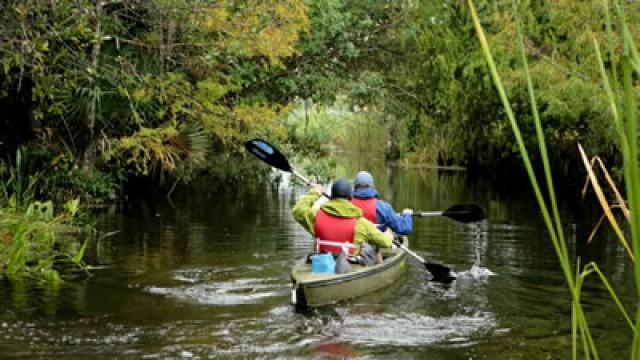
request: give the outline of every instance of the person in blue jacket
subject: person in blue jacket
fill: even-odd
[[[357,206],[363,210],[363,215],[372,222],[377,225],[380,230],[384,231],[389,228],[394,232],[401,235],[407,235],[413,231],[412,220],[413,209],[404,209],[401,214],[396,213],[392,206],[388,203],[379,199],[379,195],[375,189],[372,175],[366,171],[361,171],[356,174],[354,185],[354,190],[352,194],[352,202]]]

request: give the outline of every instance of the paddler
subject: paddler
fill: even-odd
[[[314,185],[310,191],[299,199],[292,209],[293,218],[315,237],[315,252],[329,252],[337,255],[343,252],[353,257],[360,256],[363,262],[368,265],[380,262],[381,258],[376,255],[375,247],[382,248],[392,248],[392,232],[383,233],[371,222],[363,216],[363,211],[352,203],[352,185],[349,180],[343,178],[335,180],[331,188],[331,199],[317,208],[312,205],[322,196],[324,189],[321,185]]]

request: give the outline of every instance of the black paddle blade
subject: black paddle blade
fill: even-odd
[[[286,172],[291,172],[292,169],[286,157],[272,145],[264,140],[255,138],[245,142],[245,146],[248,151],[263,161],[271,166]]]
[[[445,283],[450,283],[456,279],[456,275],[451,270],[451,269],[441,264],[425,262],[424,264],[427,270],[431,273],[433,277],[430,281]]]
[[[479,205],[475,204],[456,204],[447,209],[448,210],[443,211],[442,216],[448,217],[452,219],[463,223],[467,223],[479,221],[485,219],[485,213],[483,209]]]

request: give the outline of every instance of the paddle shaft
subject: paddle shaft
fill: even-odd
[[[292,174],[296,176],[301,180],[307,185],[310,186],[314,184],[311,181],[296,170],[292,168],[291,170]]]
[[[313,184],[311,181],[301,174],[296,170],[292,168],[291,169],[291,173],[296,176],[301,180],[308,186],[312,186]],[[326,192],[322,192],[321,195],[329,199],[330,199],[330,197]]]
[[[424,217],[441,216],[443,215],[443,211],[420,211],[418,212],[414,212],[412,215],[415,217]]]
[[[485,219],[485,214],[483,209],[478,204],[456,204],[443,211],[415,211],[412,216],[419,217],[431,217],[442,216],[463,223],[467,223],[476,222]]]
[[[394,244],[399,247],[404,251],[413,257],[417,260],[424,264],[427,262],[420,256],[416,253],[409,249],[403,244],[397,241],[394,241]]]

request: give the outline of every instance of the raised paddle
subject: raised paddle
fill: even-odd
[[[266,141],[261,139],[251,139],[245,143],[246,149],[260,159],[271,166],[283,171],[291,173],[301,179],[306,184],[311,186],[312,182],[303,176],[292,167],[284,155],[273,146]],[[456,277],[450,268],[440,264],[428,262],[399,242],[395,241],[393,242],[404,251],[412,256],[422,263],[425,267],[433,276],[432,280],[447,283],[452,281]],[[446,216],[445,213],[451,215],[457,213],[446,212],[457,207],[455,205],[450,208],[441,212],[422,212],[418,214],[428,214],[426,215],[414,215],[417,216]],[[458,215],[448,216],[453,219],[460,218]],[[328,198],[327,194],[322,194]],[[459,209],[455,211],[463,211]],[[478,206],[477,208],[482,209]]]
[[[283,171],[291,173],[298,177],[307,185],[312,185],[312,182],[294,169],[290,164],[284,155],[273,146],[264,140],[260,139],[253,139],[246,142],[245,145],[246,149],[257,157],[271,166]]]

